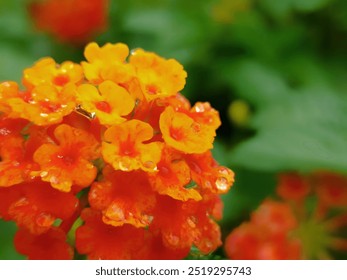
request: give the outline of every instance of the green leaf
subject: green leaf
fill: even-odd
[[[334,0],[283,0],[279,1],[265,0],[260,0],[260,4],[272,15],[275,17],[279,18],[283,18],[283,17],[288,15],[293,9],[295,9],[302,12],[312,12],[320,9],[326,6]]]
[[[266,106],[259,107],[257,113],[253,116],[252,125],[258,132],[255,136],[236,147],[230,154],[231,163],[259,170],[290,170],[313,171],[319,169],[328,169],[347,173],[347,159],[346,155],[347,143],[347,124],[345,120],[347,115],[347,97],[328,88],[310,87],[297,91],[293,91],[281,100],[268,100]]]
[[[269,102],[273,102],[276,100],[280,100],[288,94],[289,89],[282,77],[278,73],[263,65],[253,60],[243,59],[233,63],[224,71],[228,83],[239,92],[241,96],[258,106],[264,105]]]
[[[292,0],[295,8],[300,11],[309,12],[317,10],[322,8],[326,6],[331,2],[333,1],[331,0]]]

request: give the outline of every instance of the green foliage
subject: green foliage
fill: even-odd
[[[304,85],[299,88],[290,87],[288,83],[275,72],[273,72],[262,65],[253,61],[244,60],[232,67],[225,73],[230,73],[230,82],[237,90],[240,95],[255,106],[255,112],[249,125],[257,131],[256,135],[248,141],[243,142],[230,153],[232,163],[254,169],[275,171],[288,170],[313,171],[319,169],[326,169],[340,171],[347,171],[347,160],[344,154],[347,141],[347,125],[344,120],[347,113],[347,95],[337,91],[326,81],[321,73],[307,72],[307,78]],[[312,82],[314,74],[318,82]]]
[[[16,252],[13,243],[13,237],[16,230],[16,225],[12,222],[4,222],[4,221],[0,219],[0,260],[11,259],[9,260],[16,259],[24,259],[24,256],[21,255]]]

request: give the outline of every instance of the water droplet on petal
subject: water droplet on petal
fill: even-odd
[[[118,166],[120,170],[125,171],[130,171],[131,169],[131,160],[128,158],[124,158],[122,159],[118,162]]]
[[[114,221],[122,221],[122,223],[125,219],[125,215],[123,209],[122,209],[115,204],[112,204],[107,210],[107,214],[106,212],[107,218],[108,218]]]
[[[188,217],[187,220],[188,225],[192,228],[195,228],[196,226],[196,218],[194,217]]]
[[[153,170],[157,170],[157,166],[156,165],[153,161],[147,161],[143,163],[143,166],[147,169]]]
[[[45,227],[50,227],[53,223],[55,219],[54,218],[52,215],[46,213],[42,213],[36,217],[36,223],[38,226]]]
[[[215,183],[218,190],[222,191],[223,192],[227,191],[229,186],[228,184],[228,180],[224,177],[219,177],[216,181]]]
[[[204,112],[205,111],[205,107],[203,103],[198,103],[200,104],[195,105],[195,107],[194,107],[196,112],[201,113],[199,112]]]
[[[177,246],[179,244],[180,240],[181,239],[177,236],[171,233],[167,235],[166,238],[167,242],[172,245],[175,246]]]
[[[49,181],[50,181],[51,184],[59,184],[59,179],[55,176],[51,176]]]
[[[48,174],[48,172],[46,171],[42,171],[40,174],[40,175],[42,178],[47,176]]]
[[[213,243],[211,241],[207,240],[205,240],[203,245],[204,245],[205,248],[209,250],[213,248]]]

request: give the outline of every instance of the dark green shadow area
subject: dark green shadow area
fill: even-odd
[[[275,173],[255,171],[237,167],[239,168],[232,168],[236,175],[235,178],[235,182],[231,189],[227,194],[222,196],[222,198],[224,205],[223,218],[220,223],[223,229],[223,233],[227,234],[230,229],[238,225],[243,221],[247,221],[251,212],[256,209],[265,198],[270,197],[275,193],[276,181],[276,175]]]
[[[0,260],[21,260],[25,259],[25,257],[17,253],[14,247],[13,240],[13,238],[17,228],[14,222],[6,222],[2,220],[0,220]]]

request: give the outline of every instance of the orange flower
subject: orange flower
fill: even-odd
[[[305,177],[294,173],[292,174],[281,174],[279,177],[279,184],[276,189],[277,193],[280,197],[284,199],[297,201],[301,201],[306,197],[307,197],[310,192],[311,189],[309,183]]]
[[[9,98],[13,98],[18,97],[19,91],[19,87],[17,83],[11,81],[7,81],[7,82],[0,83],[0,113],[4,113],[7,115],[11,112],[11,108],[8,104],[7,101]]]
[[[136,259],[153,260],[172,260],[183,259],[189,255],[190,248],[172,248],[165,246],[162,236],[157,232],[152,232],[148,230],[145,233],[145,237],[143,245],[138,251],[138,254],[136,255]]]
[[[0,183],[0,187],[7,187],[29,180],[30,176],[30,171],[34,169],[33,163],[31,159],[28,155],[27,143],[22,134],[25,129],[28,125],[27,121],[19,119],[12,119],[0,118]]]
[[[202,200],[197,202],[192,200],[185,202],[175,200],[167,196],[159,196],[153,221],[148,229],[153,232],[158,231],[162,233],[163,243],[168,248],[180,250],[190,248],[194,245],[204,254],[207,254],[211,252],[221,245],[221,235],[219,227],[216,222],[211,219],[211,204],[209,200]]]
[[[38,125],[44,125],[55,124],[61,122],[64,116],[68,115],[74,110],[76,105],[75,98],[75,93],[76,89],[74,84],[69,84],[63,88],[59,89],[53,85],[44,84],[37,86],[30,92],[26,92],[25,94],[21,94],[14,98],[8,98],[6,101],[11,110],[9,117],[14,118],[21,118],[26,119]]]
[[[83,79],[83,70],[81,66],[72,62],[67,61],[59,65],[52,58],[48,57],[42,59],[35,63],[33,67],[25,69],[24,72],[23,83],[28,89],[32,89],[36,86],[44,84],[51,85],[58,87],[64,87],[67,83],[79,84]]]
[[[193,155],[186,155],[185,159],[191,170],[192,180],[198,184],[203,190],[214,193],[221,194],[228,192],[234,181],[234,173],[229,169],[223,166],[218,165],[218,164],[214,159],[211,152],[209,151],[203,154]]]
[[[151,216],[153,207],[156,203],[155,199],[155,195],[151,190],[150,186],[144,172],[139,171],[127,172],[115,171],[111,168],[106,167],[104,170],[104,175],[105,179],[100,182],[93,183],[89,193],[89,200],[90,204],[94,209],[102,211],[103,216],[102,218],[104,223],[115,226],[121,226],[124,224],[130,224],[136,227],[145,227],[149,225],[153,217]]]
[[[138,77],[143,86],[143,91],[147,100],[152,100],[158,98],[166,97],[174,95],[184,88],[185,82],[187,75],[182,66],[176,60],[172,59],[167,60],[150,52],[146,52],[140,48],[131,53],[130,64],[134,66]]]
[[[197,102],[191,109],[189,113],[190,116],[197,122],[205,126],[204,129],[216,130],[221,124],[221,123],[218,111],[217,111],[211,107],[210,103],[206,102]]]
[[[330,252],[347,250],[347,240],[339,235],[340,231],[347,225],[347,217],[345,213],[346,200],[346,178],[342,175],[325,172],[321,172],[303,176],[293,173],[280,175],[277,192],[283,200],[276,201],[271,199],[266,199],[257,210],[252,213],[250,222],[243,223],[232,231],[226,239],[225,248],[228,257],[234,259],[331,259]],[[318,198],[313,201],[314,195]]]
[[[125,89],[110,81],[106,81],[101,83],[98,88],[99,92],[94,86],[86,84],[81,85],[78,89],[77,97],[83,109],[89,112],[93,112],[99,120],[101,124],[105,125],[109,125],[118,124],[127,120],[123,116],[128,115],[133,109],[135,105],[135,101],[133,99]]]
[[[6,187],[20,183],[24,181],[26,165],[23,158],[24,152],[24,139],[18,138],[10,138],[2,145],[0,145],[0,187]]]
[[[91,160],[98,158],[98,143],[93,136],[83,130],[74,128],[64,124],[62,124],[55,129],[54,134],[58,144],[44,144],[38,148],[34,155],[34,161],[40,165],[41,171],[32,173],[35,175],[39,175],[43,181],[50,182],[52,187],[65,192],[69,192],[73,184],[82,187],[86,187],[90,185],[96,177],[97,171],[96,167],[91,162]]]
[[[264,201],[261,205],[256,211],[252,213],[251,218],[251,222],[255,225],[264,226],[273,234],[281,233],[290,231],[297,227],[298,223],[289,204],[282,202],[277,202],[269,199]]]
[[[38,29],[46,31],[57,37],[57,39],[64,42],[81,43],[88,41],[94,34],[103,30],[106,26],[107,16],[108,0],[50,0],[40,1],[34,0],[29,7],[29,11]]]
[[[121,43],[115,44],[106,44],[100,48],[97,43],[93,42],[88,44],[85,49],[84,54],[88,62],[82,62],[81,64],[83,68],[85,76],[91,83],[98,84],[106,80],[110,80],[116,83],[124,83],[129,81],[134,75],[134,71],[131,65],[124,63],[129,53],[129,49],[127,45]]]
[[[107,129],[104,135],[104,141],[102,144],[102,153],[104,160],[112,165],[115,170],[129,171],[134,170],[141,169],[148,172],[154,172],[157,168],[157,164],[161,157],[162,143],[158,142],[152,142],[144,144],[143,142],[148,141],[153,137],[153,128],[148,124],[138,120],[131,120],[121,124],[113,126]]]
[[[201,196],[198,191],[193,188],[185,188],[190,183],[191,179],[190,174],[190,169],[182,157],[175,151],[169,148],[164,148],[161,161],[157,164],[158,172],[154,173],[148,175],[151,184],[154,190],[163,195],[168,195],[175,199],[179,200],[186,201],[190,199],[196,200],[200,200]]]
[[[78,64],[67,61],[58,66],[52,58],[43,58],[31,67],[24,70],[23,89],[13,82],[0,83],[0,217],[15,222],[20,228],[14,241],[18,251],[32,259],[73,258],[73,248],[65,242],[68,234],[71,245],[90,259],[164,259],[185,258],[193,245],[203,254],[208,254],[221,245],[221,232],[216,220],[221,219],[223,203],[218,195],[227,192],[234,180],[234,173],[227,168],[219,165],[213,158],[210,150],[220,121],[218,112],[207,103],[198,102],[193,106],[179,93],[184,87],[187,74],[176,60],[161,58],[155,54],[138,49],[132,53],[128,62],[129,48],[123,44],[107,44],[101,47],[91,42],[85,49],[86,61]],[[82,18],[97,1],[71,0],[47,0],[31,7],[41,25],[61,33],[60,38],[67,39],[79,29],[75,42],[87,37],[87,33],[80,29],[83,18],[69,30],[58,21],[62,19],[71,24],[70,18],[65,18],[61,15],[66,11],[75,19],[79,8],[85,8]],[[97,2],[102,6],[106,0]]]
[[[200,117],[195,119],[193,115],[189,115],[189,113],[181,112],[177,112],[171,107],[167,107],[161,115],[160,118],[160,128],[165,142],[170,146],[178,150],[188,154],[198,153],[198,154],[206,152],[208,150],[212,149],[213,145],[212,144],[214,140],[216,127],[215,124],[211,125],[205,123],[204,117],[202,122]]]
[[[316,189],[317,195],[321,204],[328,207],[347,207],[347,176],[325,172],[318,172],[313,177],[317,184]]]
[[[63,260],[72,259],[74,254],[73,249],[66,241],[66,234],[59,228],[54,227],[49,230],[49,231],[40,235],[34,235],[24,229],[19,229],[16,234],[14,238],[14,242],[16,250],[20,253],[27,256],[31,260]]]
[[[233,231],[225,240],[225,248],[226,254],[230,259],[247,260],[292,260],[301,259],[301,245],[299,240],[295,239],[289,239],[284,235],[273,236],[268,232],[266,227],[262,227],[251,223],[244,223]]]
[[[85,223],[76,230],[76,248],[80,254],[86,254],[89,259],[138,259],[139,250],[146,245],[144,242],[144,237],[145,231],[134,227],[130,225],[125,225],[121,227],[116,227],[105,224],[102,220],[102,214],[98,211],[86,208],[82,213],[81,217]]]
[[[291,237],[290,232],[297,228],[298,223],[290,206],[283,202],[278,202],[271,200],[266,200],[261,205],[252,215],[250,222],[244,223],[233,231],[227,238],[225,242],[225,250],[229,258],[234,259],[261,259],[265,260],[270,259],[278,260],[285,259],[301,259],[302,249],[299,239]]]
[[[6,220],[14,220],[19,227],[24,227],[33,234],[41,234],[48,231],[52,226],[54,222],[57,218],[64,220],[69,218],[77,208],[78,204],[77,198],[72,193],[64,193],[54,189],[47,183],[36,181],[29,183],[25,183],[5,188],[0,189],[0,199],[1,203],[0,210],[0,216]]]

